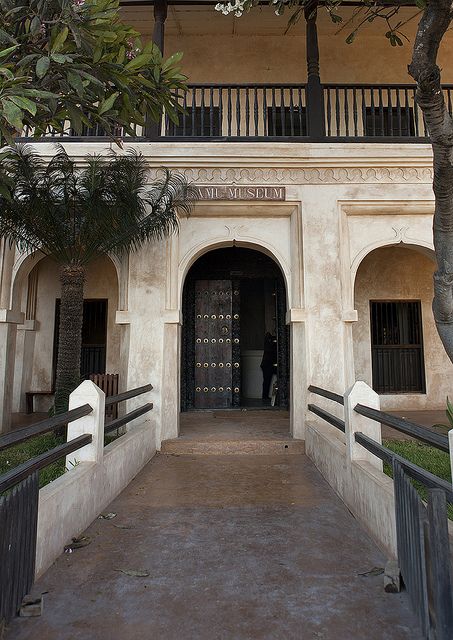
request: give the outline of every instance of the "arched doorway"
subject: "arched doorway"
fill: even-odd
[[[381,406],[386,409],[429,409],[442,407],[451,387],[453,368],[446,355],[438,336],[431,309],[433,290],[432,280],[435,264],[432,252],[425,247],[401,244],[376,248],[365,256],[358,267],[354,286],[355,304],[358,314],[358,321],[353,328],[355,378],[366,381],[381,397]]]
[[[52,401],[56,371],[56,361],[58,344],[59,304],[61,293],[58,264],[50,257],[37,254],[21,262],[13,282],[12,304],[15,309],[24,311],[25,323],[18,328],[15,349],[13,411],[22,412],[26,410],[25,393],[31,390],[45,392],[35,398],[35,406],[37,411],[47,411]],[[107,255],[101,255],[89,265],[84,290],[84,305],[81,362],[81,376],[86,377],[91,373],[118,373],[120,365],[120,330],[115,320],[119,297],[117,271],[114,263]]]
[[[285,321],[286,309],[286,290],[281,270],[274,260],[259,251],[240,247],[213,249],[200,257],[190,268],[185,281],[183,293],[183,324],[181,380],[181,410],[204,409],[264,408],[271,407],[289,408],[289,332]]]

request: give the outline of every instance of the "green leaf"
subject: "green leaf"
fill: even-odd
[[[4,98],[1,102],[3,109],[3,114],[8,123],[16,130],[19,131],[23,128],[23,112],[18,106],[8,99]]]
[[[356,34],[355,30],[354,32],[352,32],[347,36],[346,41],[347,44],[352,44],[353,40],[354,41]]]
[[[0,59],[7,56],[14,51],[19,47],[19,45],[15,45],[15,46],[10,47],[1,51],[0,52]]]
[[[9,190],[4,184],[0,184],[0,196],[2,196],[11,203],[12,199],[11,194]]]
[[[93,63],[96,64],[101,60],[103,53],[103,48],[101,47],[97,47],[94,52],[93,55]]]
[[[39,17],[40,16],[35,15],[31,22],[30,27],[30,32],[32,35],[36,35],[40,31],[41,27],[41,21]]]
[[[108,98],[101,103],[98,110],[99,115],[103,115],[107,111],[111,110],[119,94],[119,92],[114,92],[116,93],[111,94]]]
[[[65,26],[57,35],[51,47],[51,49],[52,53],[57,52],[62,48],[68,36],[69,32],[69,30],[67,26]]]
[[[11,81],[14,81],[14,75],[8,68],[4,67],[0,67],[0,75],[5,77],[6,78]]]
[[[27,98],[20,96],[10,96],[10,100],[20,108],[25,110],[32,114],[32,115],[36,115],[37,109],[37,105],[33,102]]]
[[[52,93],[52,92],[35,89],[29,89],[25,88],[20,92],[25,96],[34,97],[38,98],[47,99],[55,99],[59,97],[58,94]]]
[[[52,53],[50,57],[51,59],[59,64],[63,64],[67,62],[72,62],[73,58],[69,56],[62,54],[56,53]]]
[[[36,64],[36,74],[39,79],[41,79],[45,76],[49,69],[50,65],[50,58],[46,56],[41,56],[43,57],[39,58]]]
[[[182,52],[177,52],[171,56],[166,60],[162,66],[162,71],[165,71],[176,64],[182,60],[183,54]]]
[[[70,121],[72,127],[79,136],[82,132],[82,124],[81,111],[76,107],[72,105],[68,105],[68,112]]]
[[[76,91],[79,96],[82,96],[84,93],[84,88],[80,75],[70,70],[67,74],[67,79],[71,87]]]
[[[134,70],[142,67],[148,64],[152,61],[152,54],[139,54],[124,66],[128,70]]]

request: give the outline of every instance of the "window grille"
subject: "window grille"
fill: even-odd
[[[364,118],[364,128],[365,136],[373,137],[375,136],[380,137],[385,136],[402,137],[415,136],[414,112],[413,107],[397,108],[386,106],[365,107]]]
[[[376,392],[384,394],[401,393],[424,393],[426,388],[425,383],[421,307],[420,301],[370,301],[371,329],[372,371],[373,387]]]
[[[267,136],[282,137],[287,136],[294,137],[307,136],[307,128],[306,107],[291,107],[278,105],[274,107],[268,107],[267,112]]]
[[[83,319],[82,334],[81,357],[81,379],[87,379],[90,374],[99,373],[105,373],[106,369],[107,314],[108,303],[108,299],[85,299],[83,306]],[[57,299],[55,309],[54,341],[53,358],[53,386],[55,383],[59,336],[60,306],[60,299]]]
[[[167,124],[166,137],[176,136],[217,137],[221,136],[220,119],[220,110],[218,106],[188,106],[186,113],[179,114],[179,122],[177,125],[169,120]]]

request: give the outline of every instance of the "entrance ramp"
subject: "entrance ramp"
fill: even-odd
[[[261,410],[234,411],[215,410],[185,413],[181,414],[180,429],[180,437],[162,442],[162,453],[177,455],[270,455],[279,454],[284,455],[305,454],[305,444],[304,440],[293,439],[290,434],[289,412],[285,411]]]
[[[169,456],[157,455],[103,512],[115,514],[112,519],[97,518],[83,534],[92,544],[61,556],[35,585],[33,594],[46,594],[43,615],[35,618],[14,618],[4,640],[423,640],[405,593],[391,594],[384,592],[382,571],[387,560],[306,456]]]

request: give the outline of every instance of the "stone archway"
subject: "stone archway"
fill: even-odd
[[[11,302],[13,308],[24,313],[24,323],[18,326],[15,347],[13,412],[25,411],[25,393],[30,390],[49,392],[53,389],[53,383],[56,360],[55,324],[57,301],[60,297],[59,269],[58,264],[49,257],[39,253],[20,257],[16,262],[13,274]],[[88,366],[99,364],[108,372],[117,373],[120,366],[120,329],[115,318],[119,303],[118,265],[106,255],[98,257],[87,270],[87,278],[84,295],[89,316],[93,317],[93,308],[100,309],[105,319],[105,338],[94,339],[92,335],[85,335],[85,342],[82,355]],[[47,406],[51,401],[51,395],[40,398],[35,404],[39,410],[47,410]]]
[[[194,261],[185,278],[183,300],[183,322],[181,364],[181,409],[185,411],[195,408],[238,408],[242,406],[266,407],[268,383],[275,369],[278,391],[272,402],[286,409],[289,404],[289,332],[286,322],[287,298],[283,274],[276,262],[266,252],[235,246],[227,248],[213,248]],[[259,368],[263,355],[262,348],[265,335],[268,335],[264,368],[262,372]],[[272,359],[277,360],[275,368],[266,361]],[[275,348],[275,356],[271,356],[273,343]]]
[[[432,296],[432,277],[435,267],[433,251],[428,247],[400,243],[377,247],[366,254],[357,267],[354,288],[354,303],[359,318],[352,328],[355,373],[357,378],[373,385],[381,397],[382,407],[390,409],[421,409],[442,407],[450,388],[453,375],[453,367],[444,352],[433,320],[431,308]]]

